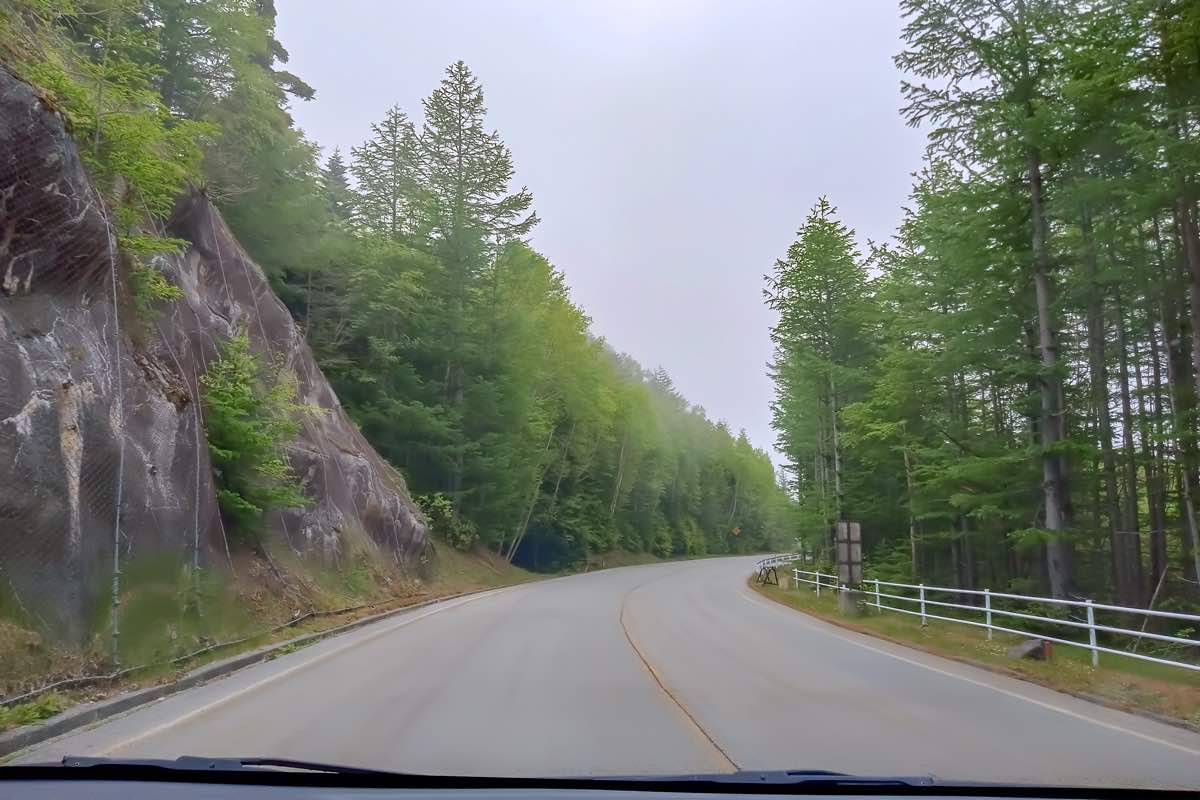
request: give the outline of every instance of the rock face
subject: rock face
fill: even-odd
[[[273,294],[260,268],[246,256],[211,203],[196,192],[180,199],[165,232],[191,243],[182,255],[160,258],[156,266],[185,293],[148,325],[134,313],[124,292],[123,269],[101,206],[86,177],[73,142],[62,121],[30,88],[0,67],[0,605],[40,621],[46,629],[71,641],[85,636],[107,599],[116,557],[123,564],[144,555],[172,553],[210,568],[228,564],[227,541],[218,508],[203,427],[197,382],[223,339],[245,330],[255,351],[285,364],[296,375],[300,401],[312,409],[286,455],[312,503],[305,509],[271,515],[272,547],[283,546],[332,566],[351,554],[364,554],[414,572],[427,562],[427,532],[400,476],[373,451],[346,415],[285,307]]]

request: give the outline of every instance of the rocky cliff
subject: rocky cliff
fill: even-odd
[[[115,545],[119,564],[151,553],[176,553],[205,567],[223,568],[229,557],[204,436],[198,382],[221,340],[245,330],[255,351],[285,364],[296,376],[300,401],[311,409],[286,455],[312,503],[305,509],[272,514],[270,543],[332,566],[352,552],[413,571],[426,562],[427,533],[401,478],[370,447],[346,415],[286,308],[273,294],[260,268],[246,256],[213,206],[197,192],[180,199],[164,233],[190,243],[181,256],[160,257],[155,265],[184,292],[182,299],[164,305],[155,321],[136,314],[129,303],[127,272],[63,120],[31,88],[0,68],[0,600],[44,621],[46,628],[76,641],[88,631],[113,573]]]

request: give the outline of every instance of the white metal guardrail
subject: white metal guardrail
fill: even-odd
[[[800,553],[790,553],[772,556],[762,559],[756,563],[755,568],[756,571],[768,566],[776,566],[793,563],[801,558]]]
[[[1097,612],[1137,617],[1147,622],[1150,617],[1179,621],[1194,632],[1200,632],[1200,615],[1119,606],[1084,600],[1067,600],[1007,593],[899,583],[866,578],[860,590],[868,605],[880,612],[887,610],[920,617],[923,625],[931,619],[985,628],[989,640],[995,631],[1044,640],[1091,651],[1093,665],[1098,665],[1100,653],[1107,653],[1196,671],[1200,671],[1200,663],[1148,655],[1135,652],[1143,639],[1166,642],[1200,650],[1200,639],[1138,630],[1097,622]],[[995,622],[996,617],[1025,620],[1087,632],[1087,642],[1056,636],[1006,626]],[[806,584],[813,586],[818,596],[824,591],[846,591],[831,574],[794,568],[792,572],[795,585]],[[1083,619],[1051,617],[1000,606],[995,601],[1056,606],[1082,613]],[[1097,643],[1100,633],[1134,640],[1133,649],[1121,649]],[[959,603],[936,598],[944,595],[966,595],[981,598],[981,605]],[[980,615],[982,619],[971,619],[935,613],[942,609],[954,609]],[[786,556],[777,556],[770,560],[776,567]]]
[[[797,569],[793,569],[793,579],[796,584],[798,589],[798,583],[806,583],[814,586],[817,597],[820,597],[822,589],[836,591],[841,589],[837,581],[837,576],[832,575],[819,572],[813,572]],[[806,579],[799,576],[807,575],[814,576],[810,579]]]

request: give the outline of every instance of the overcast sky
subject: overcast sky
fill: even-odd
[[[762,306],[762,276],[784,252],[817,196],[827,195],[862,243],[891,237],[923,150],[923,134],[905,127],[900,115],[899,75],[890,59],[899,49],[899,16],[894,0],[430,0],[278,0],[278,36],[291,55],[290,69],[317,88],[316,99],[293,109],[299,125],[328,152],[360,144],[386,109],[396,102],[414,118],[449,63],[463,58],[482,82],[490,122],[514,153],[518,182],[531,188],[541,220],[532,244],[566,274],[573,298],[593,318],[593,331],[649,368],[664,366],[683,395],[771,451],[769,358],[772,315]]]

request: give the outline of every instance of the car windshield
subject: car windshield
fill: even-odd
[[[50,763],[69,755],[117,759],[272,758],[461,777],[692,775],[766,770],[1046,785],[1200,788],[1200,5],[1192,0],[411,0],[0,0],[0,763]]]

